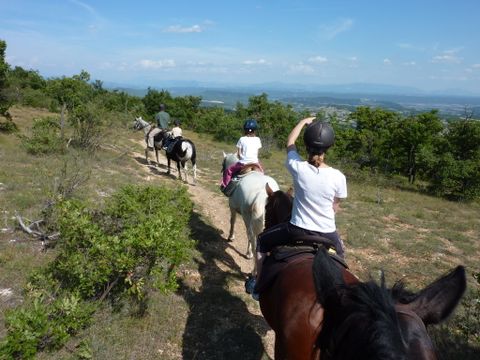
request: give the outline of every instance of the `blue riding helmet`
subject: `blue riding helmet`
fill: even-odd
[[[258,125],[255,119],[247,119],[244,124],[244,130],[250,132],[256,131],[258,129]]]

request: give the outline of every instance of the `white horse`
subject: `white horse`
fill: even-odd
[[[273,178],[258,171],[252,171],[242,177],[229,199],[230,217],[230,229],[228,239],[230,241],[234,239],[234,230],[237,213],[241,214],[246,228],[248,240],[246,258],[253,259],[253,253],[256,249],[256,240],[258,235],[263,231],[264,227],[265,206],[268,196],[266,190],[267,183],[273,191],[279,190],[279,186]],[[238,161],[236,154],[224,154],[222,167],[224,172],[230,165]],[[254,259],[253,274],[256,274],[256,262]]]
[[[143,130],[146,144],[145,153],[146,162],[150,165],[150,161],[148,157],[149,150],[148,145],[148,136],[151,131],[156,131],[156,129],[152,130],[152,126],[140,116],[135,118],[133,126],[134,130]],[[160,164],[159,161],[158,151],[162,149],[162,145],[164,132],[157,128],[157,133],[154,138],[154,149],[156,157],[157,164]]]

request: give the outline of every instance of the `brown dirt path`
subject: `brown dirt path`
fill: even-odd
[[[250,273],[253,265],[252,261],[245,258],[247,239],[245,228],[241,216],[237,216],[235,231],[235,240],[229,242],[225,239],[228,235],[230,212],[228,206],[228,200],[220,192],[215,193],[205,187],[202,183],[202,169],[197,170],[197,185],[192,185],[191,167],[190,166],[188,190],[195,205],[195,210],[208,220],[210,225],[221,238],[218,250],[225,254],[215,254],[214,259],[215,264],[211,266],[209,271],[224,272],[224,274],[211,274],[207,276],[200,274],[189,273],[185,276],[191,279],[184,280],[188,285],[197,288],[204,288],[201,282],[208,278],[210,282],[217,278],[224,279],[224,275],[228,276],[227,284],[221,284],[222,280],[218,280],[221,286],[227,289],[231,296],[236,299],[240,299],[243,303],[243,307],[248,311],[254,320],[238,326],[252,327],[261,339],[263,354],[261,358],[269,357],[273,359],[274,334],[263,319],[258,302],[254,301],[244,290],[244,281],[246,274]],[[148,165],[143,162],[142,166],[145,172],[144,178],[148,181],[155,181],[160,177],[169,181],[176,181],[173,176],[178,177],[176,168],[172,167],[170,178],[166,174],[166,159],[162,151],[159,157],[160,162],[159,166]],[[198,353],[198,348],[194,354],[196,358],[207,358],[212,356],[212,351],[204,350],[204,356]],[[133,156],[137,159],[144,159],[144,153],[133,152]],[[154,152],[149,155],[150,160],[155,159]],[[188,351],[183,350],[183,357],[188,356]],[[238,321],[233,314],[231,321]],[[131,140],[143,145],[143,141]],[[230,261],[221,261],[224,256]],[[247,359],[244,354],[238,358]],[[249,314],[241,314],[242,318]],[[238,309],[232,308],[231,313]],[[199,346],[197,339],[195,346]],[[245,346],[250,346],[247,341]]]

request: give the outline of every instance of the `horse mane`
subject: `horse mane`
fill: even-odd
[[[332,355],[331,359],[399,360],[405,358],[406,348],[403,341],[391,293],[385,288],[384,284],[379,285],[372,281],[340,287],[340,303],[326,305],[325,318],[325,324],[319,339],[321,349]]]
[[[330,258],[325,250],[319,250],[314,260],[313,268],[318,300],[325,309],[323,328],[317,341],[322,354],[322,359],[365,359],[373,360],[377,359],[396,360],[405,359],[405,349],[394,305],[395,301],[390,290],[386,289],[383,277],[380,285],[372,281],[356,283],[352,285],[348,285],[343,282],[342,273]]]
[[[267,201],[265,208],[265,230],[279,223],[288,221],[290,219],[292,210],[293,198],[290,192],[286,192],[279,190],[274,192],[268,196]]]

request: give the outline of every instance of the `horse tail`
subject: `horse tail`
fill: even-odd
[[[265,199],[266,193],[262,192],[258,192],[253,199],[251,203],[250,210],[250,216],[251,221],[250,225],[252,230],[255,237],[262,232],[264,228],[265,208]]]
[[[344,285],[344,283],[341,271],[330,257],[325,247],[320,246],[315,256],[312,267],[313,277],[319,303],[325,305],[327,298],[334,297],[338,297],[337,292],[337,287]]]
[[[185,155],[183,156],[188,159],[189,159],[192,157],[193,151],[192,144],[186,141],[185,140],[182,144],[182,151],[183,151]]]
[[[192,164],[195,165],[196,163],[196,149],[194,144],[192,143],[194,142],[188,142],[191,144],[192,152],[191,156],[190,157]]]

